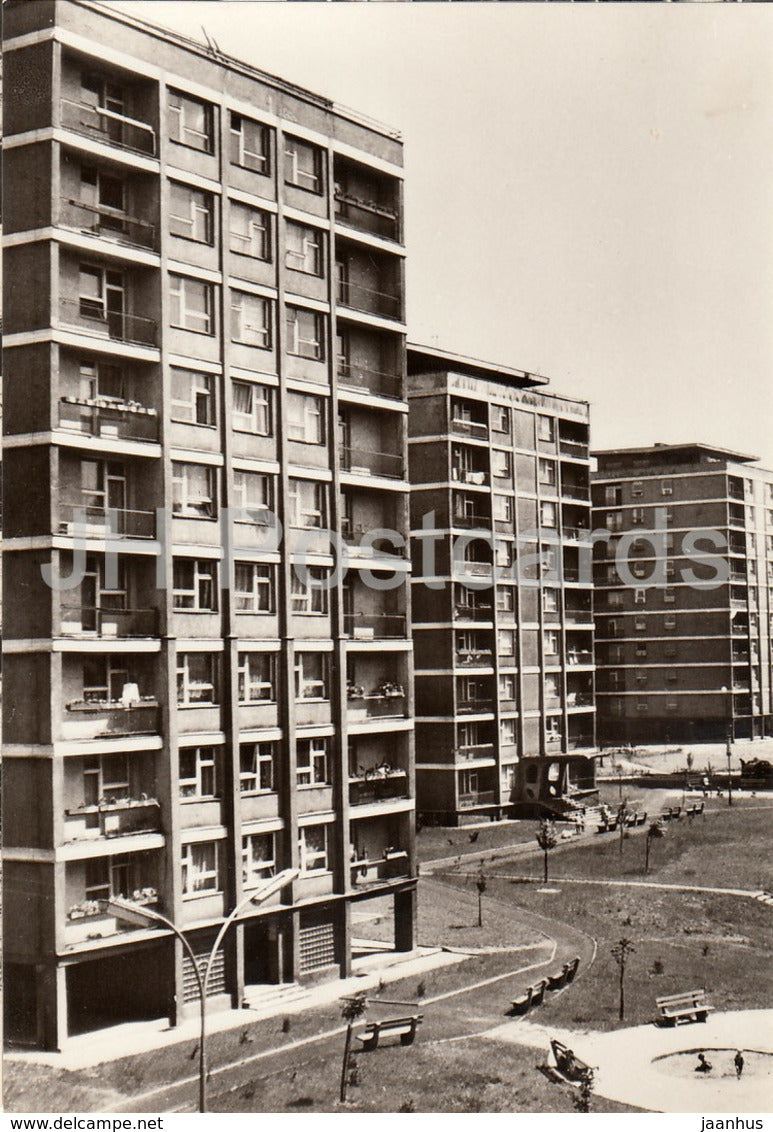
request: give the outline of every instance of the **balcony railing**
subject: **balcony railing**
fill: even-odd
[[[594,746],[594,739],[592,733],[585,733],[576,735],[570,735],[565,746],[567,750],[572,750],[590,748]]]
[[[153,225],[114,208],[89,203],[66,197],[60,198],[59,225],[65,227],[134,247],[154,249],[156,245],[156,231]]]
[[[487,486],[489,481],[488,472],[484,470],[468,469],[459,468],[454,466],[451,470],[451,478],[454,483],[461,483],[472,486]]]
[[[476,791],[478,792],[459,794],[459,808],[462,809],[474,808],[478,806],[496,804],[496,791]]]
[[[362,472],[387,478],[400,479],[404,478],[404,462],[401,455],[377,452],[372,449],[342,446],[341,451],[341,467],[343,471],[354,473]]]
[[[584,527],[570,527],[564,526],[562,531],[564,540],[570,542],[579,542],[588,540],[590,537],[590,532],[588,528]]]
[[[395,241],[399,236],[399,214],[396,208],[379,202],[366,199],[347,191],[343,188],[337,188],[334,195],[337,204],[336,217],[351,226]]]
[[[463,560],[459,565],[458,569],[459,573],[479,577],[491,577],[493,569],[492,563],[475,561]]]
[[[735,650],[732,655],[732,664],[749,664],[750,660],[750,654],[746,651],[739,652]]]
[[[159,434],[158,420],[155,410],[134,404],[87,398],[63,397],[59,405],[59,423],[61,427],[95,437],[156,442]]]
[[[154,155],[156,151],[156,138],[154,129],[146,123],[103,107],[98,107],[85,103],[64,98],[61,101],[61,125],[66,128],[108,144],[150,155]]]
[[[588,665],[593,663],[593,653],[589,650],[576,650],[567,653],[567,662],[570,666],[575,665]]]
[[[372,884],[408,876],[410,871],[408,853],[397,848],[384,850],[383,856],[375,858],[371,857],[359,859],[351,863],[351,881],[352,885],[360,888]]]
[[[563,454],[585,459],[589,457],[588,447],[587,443],[580,442],[562,438],[559,438],[559,451]]]
[[[125,799],[82,806],[67,810],[65,816],[65,838],[69,841],[94,838],[124,836],[147,832],[154,832],[160,828],[160,810],[158,801],[154,798]]]
[[[394,373],[356,365],[348,362],[339,362],[338,369],[338,381],[341,386],[361,390],[390,399],[401,400],[404,395],[402,378]]]
[[[404,614],[356,613],[344,614],[344,633],[353,639],[370,640],[402,638],[406,638],[406,619]]]
[[[590,489],[589,485],[582,485],[561,483],[561,496],[567,498],[575,500],[580,500],[584,502],[590,502]]]
[[[471,714],[488,713],[493,712],[494,706],[492,698],[485,698],[461,698],[457,700],[457,712],[465,714]]]
[[[467,529],[474,529],[490,531],[491,527],[491,516],[484,514],[452,513],[452,526]]]
[[[156,512],[91,506],[82,502],[63,502],[60,506],[60,524],[59,533],[84,537],[90,535],[102,538],[115,537],[151,539],[155,538],[156,528]]]
[[[155,697],[143,697],[138,705],[128,707],[117,701],[74,701],[67,703],[62,723],[63,737],[69,740],[106,738],[137,734],[156,734],[159,729],[159,710]]]
[[[337,302],[342,305],[354,310],[393,319],[400,319],[402,310],[402,300],[399,294],[379,290],[360,283],[339,279],[337,283]]]
[[[457,649],[455,653],[457,664],[464,666],[489,666],[492,662],[493,650],[488,648],[478,648],[476,649]]]
[[[566,624],[593,624],[593,614],[590,608],[578,610],[567,609],[564,616]]]
[[[392,770],[385,774],[375,771],[366,773],[365,777],[350,777],[349,784],[350,805],[355,806],[408,797],[408,780],[406,771]]]
[[[157,323],[152,319],[119,311],[107,311],[98,300],[60,299],[61,319],[68,325],[108,339],[138,345],[155,346],[157,342]]]
[[[571,708],[592,707],[594,702],[592,695],[585,693],[578,693],[568,692],[566,699],[567,707]]]
[[[461,745],[455,748],[454,753],[456,761],[471,761],[489,758],[493,758],[494,744],[490,742],[482,743]]]
[[[347,712],[349,720],[380,718],[403,718],[406,713],[406,696],[402,693],[389,694],[347,695]]]
[[[158,632],[158,615],[155,609],[116,609],[97,607],[85,607],[78,605],[64,605],[61,614],[61,633],[63,637],[134,638],[154,638]]]
[[[452,433],[476,438],[485,439],[488,437],[488,423],[452,418],[450,422],[450,428]]]
[[[472,605],[467,605],[456,603],[454,610],[455,619],[466,621],[489,621],[493,620],[493,608],[490,604]]]

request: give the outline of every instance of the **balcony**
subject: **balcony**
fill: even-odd
[[[404,478],[404,462],[401,455],[377,452],[370,449],[341,446],[341,470],[353,474],[373,475],[400,480]]]
[[[576,458],[583,459],[589,458],[588,446],[587,443],[579,442],[572,440],[561,438],[559,440],[559,451],[561,454]]]
[[[456,701],[456,709],[460,715],[481,715],[488,712],[493,712],[494,708],[494,701],[488,698],[486,699],[460,699]]]
[[[345,635],[355,640],[369,640],[402,639],[406,638],[406,619],[404,614],[379,614],[353,613],[344,615],[344,631]]]
[[[495,805],[497,800],[495,791],[476,791],[478,792],[460,794],[458,804],[460,809],[472,809],[480,806]]]
[[[128,798],[73,808],[65,812],[65,840],[69,842],[78,840],[127,836],[160,830],[160,807],[156,798],[142,798],[136,799]]]
[[[366,805],[396,799],[404,799],[408,797],[408,781],[407,772],[400,770],[390,770],[383,772],[379,769],[366,772],[365,777],[349,777],[349,800],[351,806]]]
[[[119,701],[94,701],[76,700],[65,705],[65,713],[62,720],[62,735],[65,740],[90,740],[142,734],[156,734],[159,730],[159,706],[154,696],[141,697],[139,704],[127,707]]]
[[[407,699],[400,685],[395,685],[393,691],[378,691],[369,695],[351,686],[347,690],[347,715],[349,722],[356,722],[362,720],[396,718],[404,718],[406,713]]]
[[[586,693],[567,692],[566,703],[568,708],[588,708],[594,706],[593,695]]]
[[[155,409],[146,408],[134,403],[122,403],[91,398],[81,398],[66,396],[61,399],[59,405],[59,425],[64,429],[88,436],[111,439],[157,442],[159,434],[158,418]]]
[[[108,311],[96,301],[73,299],[60,299],[61,320],[67,325],[108,340],[118,341],[134,345],[157,346],[157,323],[152,319],[119,311]]]
[[[156,531],[156,512],[116,508],[107,508],[90,506],[82,502],[63,502],[60,506],[60,516],[59,533],[79,537],[154,539]]]
[[[451,521],[451,525],[458,528],[482,530],[490,531],[491,527],[491,516],[489,515],[474,513],[453,513]]]
[[[566,609],[564,617],[566,625],[583,625],[585,624],[592,625],[593,621],[593,614],[590,608],[585,609]]]
[[[593,665],[593,654],[591,650],[572,650],[567,652],[566,657],[568,666],[587,665]]]
[[[587,732],[574,735],[570,735],[567,741],[566,748],[568,751],[592,748],[594,745],[594,738],[592,732]]]
[[[338,371],[338,381],[340,386],[396,400],[404,400],[403,383],[402,377],[394,373],[356,365],[346,362],[339,362]]]
[[[486,562],[465,560],[458,564],[458,573],[464,575],[478,577],[491,578],[493,573],[493,566],[491,562]]]
[[[370,200],[348,191],[343,187],[337,187],[334,196],[337,205],[336,212],[336,219],[362,231],[395,241],[399,239],[399,213],[397,209],[381,202]]]
[[[452,466],[451,473],[452,482],[464,484],[471,486],[478,487],[488,486],[489,480],[488,472],[484,470],[467,469],[455,466]]]
[[[483,759],[493,759],[494,755],[494,744],[490,742],[486,743],[468,744],[457,747],[454,751],[455,759],[462,762],[476,761]]]
[[[488,426],[486,422],[482,422],[465,419],[452,418],[450,422],[450,430],[453,434],[471,437],[484,440],[488,440]]]
[[[486,667],[491,666],[493,655],[492,649],[482,648],[476,649],[457,649],[455,655],[457,665],[465,667]]]
[[[66,946],[72,946],[91,940],[115,935],[121,932],[136,930],[135,926],[120,921],[106,912],[107,901],[86,899],[68,909],[67,920],[64,930],[64,942]],[[133,891],[129,897],[132,903],[155,908],[159,901],[158,892],[154,887],[149,886]]]
[[[397,320],[401,320],[402,308],[402,300],[399,294],[379,290],[360,283],[338,279],[336,295],[338,304],[360,312]]]
[[[578,527],[564,526],[562,532],[563,539],[567,542],[574,542],[576,543],[588,541],[590,538],[590,530],[586,527]]]
[[[460,621],[485,622],[489,622],[493,620],[493,608],[491,604],[469,605],[460,603],[456,603],[454,609],[454,617]]]
[[[132,247],[150,249],[156,249],[156,230],[154,226],[115,208],[93,204],[62,196],[60,203],[58,225],[63,227]]]
[[[590,489],[589,485],[584,485],[568,483],[562,483],[561,488],[561,496],[567,499],[581,501],[585,503],[590,503]]]
[[[106,144],[152,156],[156,154],[156,135],[152,127],[146,123],[108,109],[69,99],[63,98],[60,103],[60,123],[62,127]]]
[[[62,637],[113,639],[136,638],[153,638],[158,636],[158,614],[156,609],[117,609],[98,607],[85,607],[78,605],[63,605],[61,613],[61,633]]]
[[[385,849],[383,856],[376,858],[367,858],[359,859],[351,864],[351,883],[353,887],[362,888],[372,884],[407,877],[411,874],[408,855],[407,851],[396,849]]]

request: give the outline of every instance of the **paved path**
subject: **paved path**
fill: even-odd
[[[505,1023],[482,1036],[497,1042],[506,1042],[549,1051],[552,1037],[571,1047],[579,1058],[596,1069],[594,1091],[603,1097],[647,1110],[670,1113],[763,1112],[769,1111],[773,1065],[773,1010],[715,1013],[706,1024],[689,1024],[665,1029],[652,1024],[607,1032],[578,1033],[522,1021]],[[692,1054],[705,1050],[714,1069],[705,1077],[694,1072],[697,1056],[686,1057],[684,1066],[678,1069],[671,1055],[686,1051]],[[746,1072],[739,1082],[736,1078],[731,1061],[737,1048],[745,1050]]]
[[[763,890],[752,890],[710,886],[702,886],[679,883],[671,883],[648,881],[636,881],[620,879],[571,877],[552,877],[549,883],[553,886],[559,886],[563,884],[576,884],[659,889],[743,897],[767,903],[773,903],[773,895]],[[501,879],[520,882],[535,881],[533,877],[515,874],[497,873],[486,874],[492,879]],[[456,870],[452,873],[442,875],[465,877],[477,876],[477,872],[468,872]]]

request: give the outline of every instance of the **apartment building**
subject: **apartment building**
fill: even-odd
[[[412,596],[416,687],[417,807],[424,821],[457,824],[471,818],[496,818],[512,812],[560,812],[594,788],[595,713],[590,518],[589,410],[586,403],[546,393],[544,377],[423,347],[408,346],[409,458],[413,571]]]
[[[609,533],[595,545],[597,698],[599,737],[602,743],[687,742],[761,737],[773,733],[771,618],[773,611],[773,473],[757,466],[752,457],[702,444],[690,443],[598,452],[593,484],[594,526]],[[621,576],[619,562],[627,566],[629,576]],[[712,559],[696,560],[701,551]]]
[[[250,905],[228,933],[209,986],[213,1006],[238,1007],[260,986],[348,973],[357,947],[351,919],[368,899],[389,897],[397,950],[413,948],[415,918],[413,705],[407,550],[364,540],[374,526],[408,535],[402,151],[399,134],[306,90],[127,15],[84,0],[5,3],[5,525],[4,880],[7,1038],[55,1050],[70,1036],[124,1020],[181,1016],[197,1006],[196,970],[171,932],[108,914],[111,897],[158,910],[183,931],[201,962],[229,912],[280,870],[297,870],[297,877],[262,905]],[[328,532],[341,532],[345,564]]]

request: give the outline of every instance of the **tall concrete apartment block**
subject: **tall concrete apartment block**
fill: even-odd
[[[297,878],[262,906],[251,906],[228,935],[209,990],[224,1005],[239,1006],[252,987],[350,971],[353,909],[370,898],[389,896],[397,950],[413,947],[415,914],[413,712],[407,551],[382,552],[360,543],[373,526],[408,534],[401,143],[397,134],[300,88],[130,17],[82,0],[5,4],[5,534],[5,935],[9,1037],[47,1047],[110,1022],[173,1015],[195,1008],[195,973],[172,934],[105,914],[110,896],[146,904],[171,918],[203,958],[228,912],[279,870],[298,870]],[[338,578],[327,528],[342,533],[351,568]],[[403,579],[391,590],[367,584],[385,570]],[[48,569],[75,584],[52,589],[43,577]]]
[[[416,669],[417,806],[424,820],[457,823],[472,817],[499,817],[514,810],[559,813],[595,783],[591,753],[595,744],[593,626],[590,535],[589,413],[587,404],[543,392],[544,378],[426,348],[408,347],[414,650]]]
[[[773,734],[771,619],[773,612],[773,474],[754,465],[753,457],[693,443],[599,452],[593,486],[594,526],[608,530],[609,542],[595,544],[597,693],[599,736],[603,743],[672,742],[758,737]],[[626,539],[630,578],[621,579],[614,559],[621,539]],[[716,556],[714,561],[697,565],[687,539],[698,549]],[[656,562],[664,571],[658,585],[651,584]],[[713,583],[710,589],[691,581],[690,570],[698,581]],[[718,569],[726,580],[717,586]],[[712,531],[708,541],[699,533]]]

